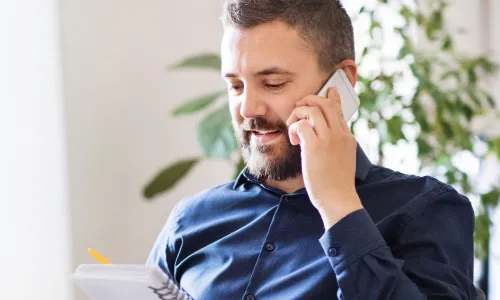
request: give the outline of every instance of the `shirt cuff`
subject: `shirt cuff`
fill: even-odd
[[[350,264],[357,259],[369,253],[382,246],[387,244],[373,221],[365,209],[360,209],[349,214],[336,223],[323,234],[319,240],[325,253],[328,257],[333,268],[335,268]]]

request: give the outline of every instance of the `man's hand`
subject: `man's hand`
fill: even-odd
[[[356,151],[357,143],[344,119],[341,107],[340,96],[335,88],[329,88],[328,93],[328,98],[312,95],[304,98],[296,103],[296,107],[287,121],[290,140],[293,145],[301,144],[302,171],[306,189],[313,204],[321,214],[326,230],[348,214],[363,207],[355,189]]]

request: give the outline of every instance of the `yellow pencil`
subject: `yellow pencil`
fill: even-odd
[[[98,261],[103,264],[111,264],[111,262],[109,261],[97,252],[91,248],[89,248],[88,251],[88,253],[92,256]]]

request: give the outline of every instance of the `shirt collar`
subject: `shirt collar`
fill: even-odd
[[[357,180],[365,181],[366,178],[373,165],[368,158],[361,147],[358,142],[356,152],[356,169],[355,176]],[[234,182],[233,189],[237,189],[240,185],[248,181],[253,182],[259,184],[258,180],[253,177],[248,171],[246,166],[240,173]]]

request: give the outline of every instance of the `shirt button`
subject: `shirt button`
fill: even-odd
[[[329,248],[328,252],[330,256],[336,256],[338,253],[337,249],[334,247],[330,247],[332,248]]]
[[[292,203],[293,201],[291,197],[289,196],[284,196],[284,200],[288,203]]]
[[[250,294],[246,296],[246,300],[256,300],[255,296],[254,296]]]
[[[268,251],[273,251],[275,248],[273,244],[272,243],[268,243],[265,245],[265,249]]]

